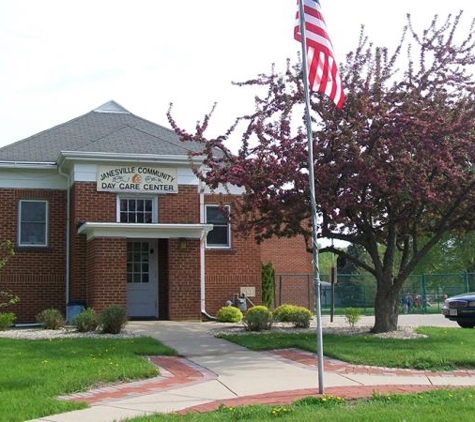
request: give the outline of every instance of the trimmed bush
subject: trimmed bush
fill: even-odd
[[[53,308],[49,308],[42,311],[35,316],[38,322],[42,323],[44,329],[57,330],[62,329],[65,325],[65,320],[63,316],[59,310]]]
[[[99,316],[92,307],[80,312],[80,313],[74,317],[72,322],[76,327],[77,331],[82,332],[88,332],[95,331],[99,325]]]
[[[236,323],[240,322],[243,318],[243,315],[241,311],[237,308],[233,306],[224,306],[218,311],[217,316],[217,321],[219,322],[232,323]]]
[[[348,307],[350,308],[345,308],[344,313],[345,318],[351,328],[354,328],[355,324],[360,320],[361,316],[361,310],[358,308],[354,308]]]
[[[283,304],[274,310],[273,315],[275,321],[280,322],[292,322],[292,316],[298,307],[296,305],[288,304]]]
[[[243,321],[248,331],[260,331],[270,329],[272,326],[272,313],[267,307],[263,306],[255,306],[249,309],[244,317]]]
[[[297,328],[308,328],[313,315],[307,308],[300,306],[288,304],[283,304],[276,309],[273,314],[274,320],[280,322],[286,322],[291,323]]]
[[[8,328],[12,326],[16,319],[16,317],[15,313],[9,312],[4,312],[0,313],[0,331],[6,330]]]
[[[123,306],[115,305],[104,309],[101,314],[100,321],[101,329],[103,333],[112,334],[119,334],[122,330],[128,321],[127,316],[126,310]]]
[[[310,326],[310,322],[313,316],[311,312],[311,311],[304,307],[299,306],[294,312],[292,316],[292,321],[291,321],[296,328],[309,328]]]

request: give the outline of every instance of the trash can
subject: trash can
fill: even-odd
[[[86,306],[86,302],[81,300],[77,300],[79,301],[72,301],[68,302],[66,312],[66,321],[68,324],[72,324],[74,317],[81,313],[81,312],[85,310]]]
[[[235,299],[235,305],[241,312],[245,313],[247,310],[247,308],[246,297],[238,296]]]

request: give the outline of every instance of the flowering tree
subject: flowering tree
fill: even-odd
[[[472,27],[467,38],[456,42],[461,13],[440,23],[436,16],[428,29],[419,34],[414,29],[409,18],[398,47],[391,53],[385,48],[375,47],[362,32],[356,50],[348,54],[342,69],[342,77],[346,92],[346,101],[341,110],[336,110],[331,102],[317,93],[313,94],[311,104],[314,121],[314,162],[317,204],[321,222],[319,236],[347,241],[364,248],[370,259],[363,261],[341,250],[333,250],[375,276],[377,285],[374,333],[397,330],[400,291],[404,282],[416,265],[445,234],[457,231],[465,232],[475,229],[475,110],[474,83],[468,69],[475,63]],[[241,84],[266,90],[266,95],[256,98],[255,112],[240,118],[224,135],[211,139],[205,136],[211,113],[198,125],[194,134],[180,128],[169,114],[169,121],[182,140],[191,140],[203,143],[206,172],[197,168],[195,173],[213,189],[223,183],[242,187],[245,193],[239,204],[239,230],[253,234],[259,242],[274,236],[304,236],[309,246],[311,236],[306,134],[293,123],[303,118],[304,92],[299,65],[289,66],[284,74],[263,75]],[[226,142],[244,125],[238,154],[232,154]]]

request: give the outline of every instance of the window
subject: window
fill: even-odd
[[[129,242],[127,245],[127,283],[149,283],[149,243],[137,241],[138,242]]]
[[[47,246],[47,230],[48,208],[48,201],[30,200],[21,200],[19,203],[19,237],[18,242],[19,246]]]
[[[206,242],[206,246],[212,248],[230,248],[230,227],[228,219],[229,210],[229,206],[225,206],[224,210],[218,206],[206,206],[206,223],[214,225],[213,230],[208,233]]]
[[[154,223],[158,221],[157,214],[157,202],[156,198],[126,198],[122,197],[118,199],[118,208],[119,210],[118,221],[122,223]]]

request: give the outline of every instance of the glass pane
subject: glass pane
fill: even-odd
[[[23,201],[21,204],[21,217],[22,221],[29,222],[46,222],[46,203],[42,202],[31,202]]]
[[[144,215],[142,214],[137,214],[136,217],[136,222],[139,223],[143,223],[144,221]]]
[[[133,278],[132,274],[127,274],[127,283],[131,283],[133,282]]]
[[[134,263],[133,266],[133,272],[136,273],[140,273],[141,267],[140,263]]]
[[[152,212],[152,205],[153,201],[151,200],[146,200],[145,203],[145,211],[150,212]]]
[[[152,223],[152,214],[150,213],[146,213],[144,216],[144,222],[147,223]]]
[[[148,263],[143,263],[142,266],[142,272],[144,273],[148,273],[149,271],[149,267]]]
[[[128,209],[128,201],[124,199],[121,199],[120,202],[120,210],[121,212],[129,210]]]
[[[137,206],[136,210],[140,212],[143,211],[144,207],[144,201],[142,200],[137,200]]]
[[[207,243],[208,245],[219,246],[228,246],[228,231],[227,227],[214,227],[212,231],[208,233],[207,239]]]
[[[148,283],[149,281],[149,275],[147,274],[143,274],[142,277],[142,282],[144,283]]]
[[[140,283],[141,281],[141,279],[140,274],[134,274],[133,277],[133,282],[136,283]]]
[[[134,200],[129,200],[129,211],[135,211],[136,209],[136,204]]]
[[[143,242],[141,246],[142,252],[144,252],[144,253],[148,254],[148,244],[147,242]]]
[[[227,218],[222,209],[218,207],[207,207],[206,209],[207,223],[212,224],[227,224]]]
[[[126,212],[121,212],[120,215],[120,222],[124,223],[128,222],[128,216]]]

